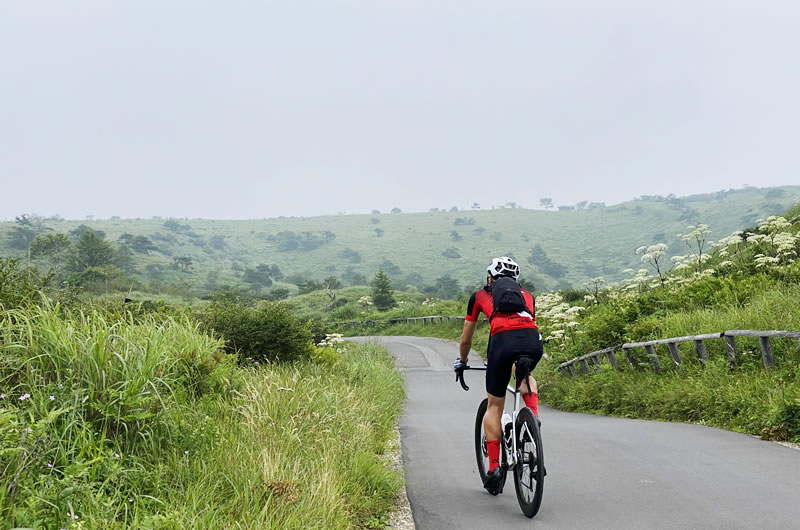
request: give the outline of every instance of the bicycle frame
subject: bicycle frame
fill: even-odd
[[[520,393],[518,389],[509,384],[506,391],[514,395],[514,404],[511,416],[512,434],[512,447],[508,447],[505,443],[502,444],[506,453],[506,460],[508,469],[511,470],[518,464],[517,451],[517,440],[516,421],[519,409]],[[463,389],[467,391],[470,390],[463,379],[463,371],[455,376],[460,383]],[[487,367],[474,367],[466,366],[463,370],[471,370],[486,371]],[[504,433],[501,424],[501,439],[505,441]]]

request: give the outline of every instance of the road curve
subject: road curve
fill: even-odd
[[[476,468],[473,444],[474,418],[478,403],[486,396],[481,372],[467,372],[466,379],[471,388],[467,393],[455,382],[451,366],[458,353],[456,343],[439,339],[414,337],[361,337],[348,339],[358,342],[374,341],[387,347],[407,380],[408,398],[400,428],[408,494],[416,526],[419,530],[451,528],[556,528],[560,529],[741,528],[800,528],[800,451],[745,435],[703,426],[606,417],[563,412],[540,406],[547,471],[542,509],[534,519],[527,519],[518,508],[511,475],[501,496],[492,497],[482,489]],[[474,351],[469,358],[473,364],[482,362]]]

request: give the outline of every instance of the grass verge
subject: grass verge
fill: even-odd
[[[406,397],[402,380],[387,352],[377,347],[352,345],[321,360],[243,368],[223,352],[223,343],[204,334],[192,321],[168,318],[112,319],[98,311],[68,313],[56,306],[45,305],[0,314],[0,528],[331,528],[380,527],[403,479],[380,458]]]
[[[540,391],[547,404],[563,410],[648,419],[687,422],[709,425],[781,441],[800,441],[800,387],[783,373],[754,369],[731,369],[725,360],[715,358],[704,370],[694,367],[669,371],[661,375],[626,367],[617,372],[604,364],[601,370],[591,375],[574,378],[557,373],[553,363],[544,364],[536,373]]]

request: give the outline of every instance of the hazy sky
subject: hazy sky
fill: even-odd
[[[28,212],[76,218],[87,216],[244,218],[386,211],[396,206],[406,211],[512,202],[536,208],[541,197],[552,197],[556,206],[586,200],[613,204],[644,194],[689,194],[752,185],[800,184],[800,4],[795,0],[681,0],[650,2],[639,0],[482,1],[392,0],[259,2],[0,0],[0,219]]]

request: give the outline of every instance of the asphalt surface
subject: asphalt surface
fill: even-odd
[[[510,474],[503,494],[495,498],[483,490],[476,466],[473,443],[475,414],[478,404],[486,396],[482,372],[465,372],[470,391],[466,392],[455,382],[451,364],[458,354],[457,344],[439,339],[412,337],[351,338],[357,342],[374,341],[385,346],[406,376],[408,391],[406,410],[400,424],[408,495],[417,529],[523,528],[596,529],[704,528],[800,528],[800,451],[745,435],[702,426],[567,413],[540,406],[547,472],[542,506],[536,518],[527,519],[519,508]],[[472,365],[482,363],[474,351],[470,357]]]

